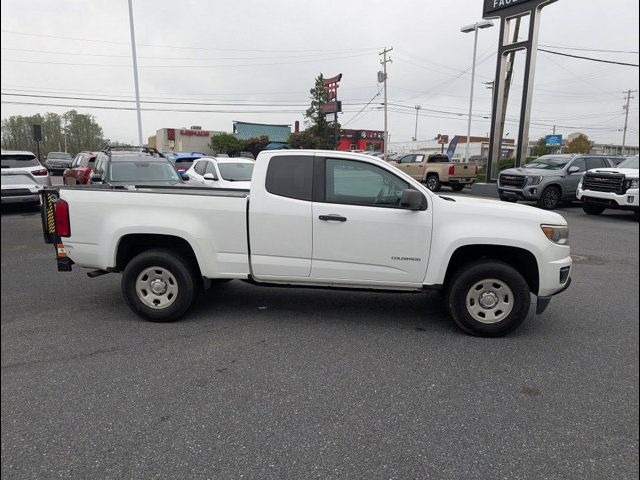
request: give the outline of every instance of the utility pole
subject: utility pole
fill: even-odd
[[[142,125],[140,103],[139,83],[138,76],[136,45],[134,27],[133,13],[132,0],[128,0],[130,27],[130,31],[132,51],[135,90],[138,130],[139,146],[144,146],[143,140]]]
[[[379,61],[383,66],[384,93],[384,144],[383,157],[385,161],[387,161],[388,147],[388,127],[387,104],[387,63],[392,62],[391,58],[387,58],[387,54],[393,50],[393,47],[387,49],[386,46],[383,51],[379,53],[383,58]]]
[[[418,121],[418,113],[421,108],[420,104],[415,106],[416,112],[416,119],[415,126],[414,141],[418,142],[417,141],[417,137]]]
[[[637,90],[629,90],[625,92],[626,96],[626,103],[623,108],[625,111],[625,121],[621,154],[624,155],[626,147],[626,137],[628,124],[629,108],[631,99],[636,98],[631,96],[632,93],[637,93]]]

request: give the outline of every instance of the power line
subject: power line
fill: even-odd
[[[598,62],[603,63],[621,65],[623,66],[640,67],[640,64],[634,64],[607,60],[590,57],[581,56],[563,53],[544,49],[538,48],[538,52],[539,51],[546,53],[551,54],[573,58],[586,60]]]
[[[381,90],[379,88],[377,92],[364,106],[363,106],[361,110],[356,113],[352,118],[345,122],[343,126],[345,126],[352,122],[370,105],[373,101],[376,98],[381,94]]]
[[[215,51],[250,52],[267,53],[293,53],[316,52],[344,52],[367,51],[373,51],[381,47],[354,48],[350,49],[325,49],[281,50],[251,49],[233,49],[187,46],[166,45],[156,44],[137,43],[136,45],[150,47],[194,50]],[[22,32],[6,30],[0,30],[1,33],[25,36],[30,36],[63,40],[80,41],[95,43],[113,44],[130,46],[130,42],[124,42],[101,40],[85,38],[71,37],[50,35]]]
[[[558,45],[544,44],[540,44],[539,47],[553,48],[565,50],[576,51],[583,51],[603,53],[615,53],[636,54],[640,53],[639,51],[623,50],[619,50],[601,49],[574,47]]]

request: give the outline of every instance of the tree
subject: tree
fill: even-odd
[[[546,144],[546,137],[541,137],[537,142],[535,146],[531,150],[531,155],[537,157],[548,154],[553,153],[554,149],[553,147],[548,147]]]
[[[76,153],[82,150],[99,150],[107,143],[103,136],[103,130],[96,122],[93,116],[79,113],[73,110],[61,115],[54,113],[37,114],[30,116],[12,116],[2,120],[2,126],[1,141],[3,149],[37,151],[37,145],[33,137],[33,125],[42,125],[43,140],[40,144],[40,151],[43,158],[51,151],[60,151],[64,149],[66,135],[66,147],[69,152]]]
[[[311,99],[311,103],[305,114],[305,125],[307,125],[306,131],[312,136],[317,138],[319,142],[317,148],[326,149],[335,149],[339,138],[339,132],[341,131],[340,124],[335,122],[328,123],[324,111],[324,107],[328,101],[328,92],[323,83],[324,79],[322,73],[315,79],[315,86],[310,91]]]
[[[587,136],[583,134],[580,134],[567,143],[567,146],[565,150],[566,153],[581,153],[585,154],[590,152],[593,147],[593,142],[590,141]]]
[[[210,148],[219,154],[226,154],[233,156],[237,154],[245,149],[245,142],[237,138],[231,134],[223,133],[218,135],[214,135],[211,139],[210,144]]]
[[[308,130],[305,130],[301,132],[295,132],[290,135],[288,143],[294,149],[318,149],[320,144],[320,139],[314,135]]]
[[[246,141],[244,147],[247,151],[251,152],[256,159],[260,151],[264,150],[269,143],[269,137],[264,135],[257,138],[251,138]]]

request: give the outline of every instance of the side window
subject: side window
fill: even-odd
[[[85,162],[82,162],[89,168],[95,168],[97,156],[87,156]]]
[[[586,163],[584,158],[580,158],[575,160],[571,163],[571,167],[579,167],[579,172],[585,172],[586,170]]]
[[[208,161],[198,161],[194,167],[195,172],[200,175],[204,175]]]
[[[399,161],[400,164],[404,164],[413,163],[415,155],[404,155]]]
[[[213,162],[205,162],[206,166],[205,174],[206,173],[210,173],[214,175],[215,176],[217,176],[217,172],[215,166]]]
[[[408,189],[409,184],[387,171],[377,166],[357,161],[336,159],[326,159],[326,180],[325,201],[330,203],[383,207],[399,207],[403,190]]]
[[[271,194],[308,201],[312,200],[313,173],[314,167],[314,156],[277,156],[270,159],[266,177],[266,190]]]
[[[78,167],[80,163],[82,158],[82,154],[77,154],[72,163],[70,168],[74,168]]]
[[[607,166],[604,158],[600,157],[590,157],[586,159],[586,169],[588,170],[592,169],[601,168],[605,166]]]

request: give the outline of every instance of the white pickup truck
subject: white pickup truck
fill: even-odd
[[[215,285],[211,280],[241,279],[259,285],[385,290],[395,292],[416,292],[428,289],[442,290],[454,321],[466,333],[483,336],[500,336],[514,330],[529,314],[532,293],[537,295],[537,313],[542,313],[552,297],[570,286],[571,261],[566,220],[560,215],[526,206],[476,199],[440,197],[403,172],[375,157],[347,152],[286,150],[261,152],[256,161],[250,191],[181,187],[135,187],[108,189],[93,187],[51,187],[42,193],[42,221],[46,241],[55,244],[59,270],[70,270],[72,264],[96,270],[88,273],[91,277],[110,272],[122,272],[122,291],[133,311],[154,322],[173,321],[186,314],[201,287]]]

